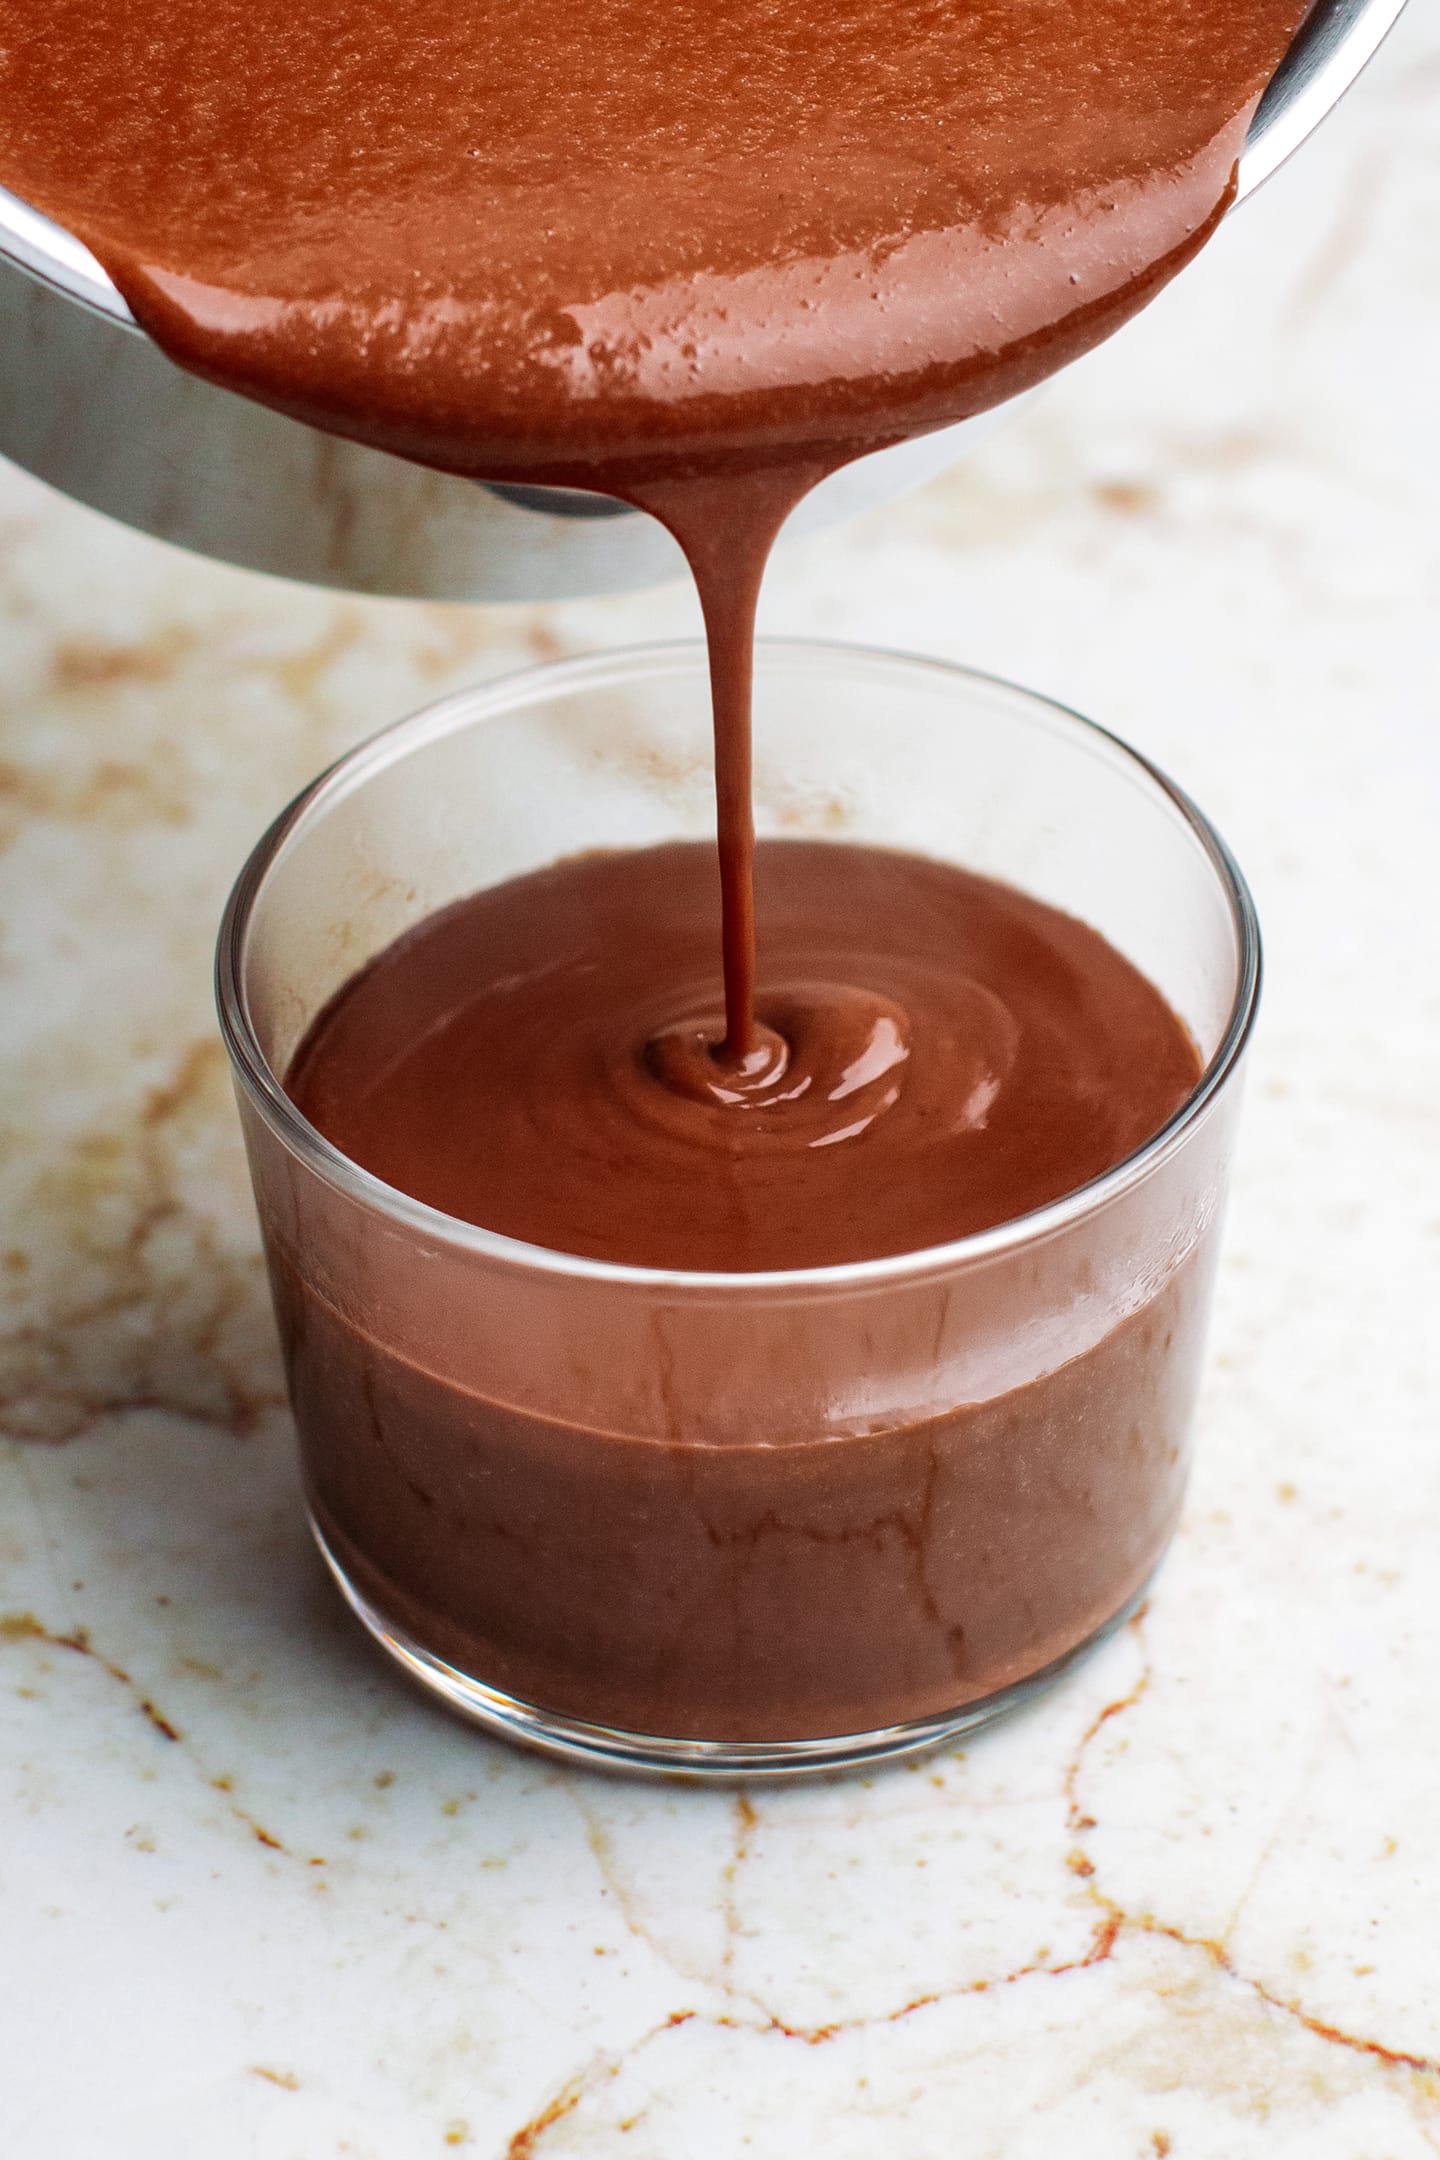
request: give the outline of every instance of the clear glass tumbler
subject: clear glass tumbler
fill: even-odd
[[[288,1101],[282,1077],[311,1020],[359,967],[419,920],[474,890],[578,852],[707,836],[713,821],[708,675],[699,643],[609,653],[543,668],[453,697],[363,744],[307,790],[262,839],[237,882],[220,935],[217,991],[255,1183],[316,1537],[351,1607],[396,1661],[449,1704],[508,1736],[606,1766],[757,1776],[892,1757],[979,1723],[1044,1683],[1137,1606],[1177,1522],[1244,1049],[1258,995],[1259,945],[1252,905],[1230,853],[1183,793],[1117,739],[1049,701],[954,666],[848,647],[763,641],[757,654],[755,807],[759,833],[866,841],[953,861],[1020,886],[1096,927],[1164,993],[1199,1045],[1204,1075],[1172,1121],[1123,1164],[1044,1210],[950,1245],[856,1265],[754,1275],[660,1272],[543,1251],[449,1218],[383,1184],[333,1149]]]

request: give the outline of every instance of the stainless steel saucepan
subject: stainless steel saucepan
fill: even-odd
[[[653,521],[604,498],[557,490],[482,487],[328,435],[196,379],[173,366],[141,331],[101,265],[75,237],[0,188],[0,453],[72,497],[138,529],[207,555],[293,579],[372,593],[459,600],[535,600],[641,586],[681,568],[675,546]],[[1367,63],[1400,13],[1405,0],[1317,0],[1258,109],[1240,165],[1237,201],[1254,192],[1325,116]],[[824,483],[794,517],[791,530],[827,523],[885,499],[955,460],[988,416],[863,460]]]

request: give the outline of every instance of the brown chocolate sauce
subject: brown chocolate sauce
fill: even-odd
[[[943,1283],[877,1318],[842,1296],[779,1325],[733,1310],[712,1329],[657,1306],[648,1328],[558,1292],[552,1320],[506,1320],[505,1274],[446,1296],[447,1261],[430,1255],[419,1352],[388,1314],[423,1260],[404,1237],[366,1239],[359,1300],[329,1282],[328,1236],[287,1238],[281,1205],[268,1219],[271,1261],[311,1504],[333,1556],[376,1610],[457,1668],[544,1709],[634,1732],[751,1743],[859,1732],[980,1702],[1067,1655],[1139,1591],[1174,1528],[1209,1272],[1207,1246],[1120,1318],[1080,1262],[1055,1369],[926,1418],[888,1413],[896,1390],[940,1391],[952,1291]],[[351,1160],[444,1213],[552,1250],[687,1272],[808,1268],[914,1250],[1012,1219],[1101,1174],[1158,1131],[1196,1084],[1199,1057],[1161,995],[1094,931],[1022,893],[942,863],[843,842],[763,841],[756,852],[759,959],[756,1039],[742,1069],[711,1054],[724,1028],[714,851],[696,842],[578,858],[478,893],[423,922],[345,986],[300,1045],[287,1085],[300,1110]],[[1017,1286],[955,1294],[1005,1341],[1024,1344],[1039,1294],[1025,1269]],[[483,1305],[486,1332],[518,1330],[525,1373],[517,1403],[475,1327]]]
[[[371,1331],[384,1299],[357,1315],[327,1298],[312,1261],[271,1233],[271,1264],[311,1507],[334,1557],[377,1612],[461,1671],[542,1709],[636,1733],[752,1743],[854,1733],[957,1712],[1037,1675],[1085,1642],[1140,1592],[1170,1540],[1184,1493],[1190,1421],[1208,1302],[1213,1242],[1171,1272],[1158,1292],[1082,1352],[1029,1383],[930,1417],[837,1428],[818,1414],[802,1434],[778,1426],[755,1376],[756,1347],[716,1333],[708,1377],[710,1399],[736,1390],[735,1359],[753,1389],[757,1414],[750,1438],[705,1445],[693,1429],[706,1414],[705,1374],[679,1379],[674,1436],[576,1424],[469,1389]],[[841,1304],[808,1344],[822,1363],[785,1376],[821,1400],[866,1313]],[[542,1372],[623,1352],[571,1312],[572,1339],[538,1338],[525,1349]],[[943,1305],[907,1316],[915,1358],[934,1345]],[[651,1359],[667,1348],[657,1317]]]
[[[756,893],[761,935],[756,1037],[746,1071],[713,1057],[724,1028],[714,851],[697,842],[585,856],[478,893],[424,922],[351,981],[310,1030],[286,1083],[302,1112],[352,1161],[446,1214],[552,1250],[661,1269],[746,1271],[820,1267],[932,1247],[1029,1213],[1103,1174],[1162,1127],[1194,1087],[1200,1064],[1190,1038],[1157,991],[1094,930],[1016,890],[939,862],[855,844],[766,840],[758,847]]]

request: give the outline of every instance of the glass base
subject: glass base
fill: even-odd
[[[316,1544],[347,1604],[373,1638],[414,1681],[457,1713],[500,1737],[556,1758],[604,1770],[685,1780],[747,1780],[788,1778],[897,1761],[975,1730],[1035,1697],[1130,1619],[1147,1597],[1153,1573],[1124,1604],[1083,1641],[1033,1675],[965,1707],[932,1717],[865,1732],[788,1741],[750,1742],[669,1738],[615,1729],[544,1710],[490,1687],[434,1655],[378,1610],[359,1590],[339,1562],[311,1514],[308,1518]]]

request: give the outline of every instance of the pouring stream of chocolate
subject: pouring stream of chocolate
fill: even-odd
[[[726,1060],[738,1066],[754,1049],[748,681],[754,605],[771,540],[790,508],[826,472],[864,452],[970,415],[1034,383],[1114,330],[1195,253],[1224,211],[1249,117],[1305,9],[1296,0],[858,0],[813,10],[768,0],[556,0],[524,10],[493,0],[413,0],[406,8],[319,0],[0,0],[0,180],[88,241],[147,328],[180,364],[301,418],[453,472],[604,489],[653,511],[676,535],[696,576],[712,652],[724,910]]]

